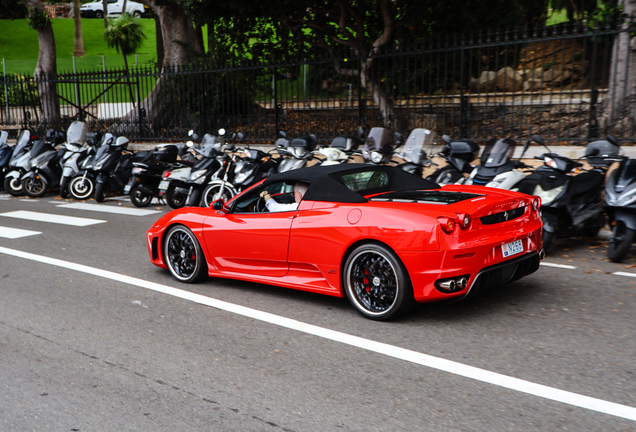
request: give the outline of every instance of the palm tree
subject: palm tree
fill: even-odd
[[[109,21],[110,25],[104,30],[104,38],[107,44],[110,48],[114,48],[123,55],[126,76],[128,77],[129,73],[127,60],[127,56],[135,53],[137,49],[141,47],[146,37],[138,20],[127,13],[122,13],[118,18]],[[134,99],[129,81],[129,88],[131,99],[134,105]]]

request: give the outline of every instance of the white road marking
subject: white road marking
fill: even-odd
[[[106,222],[105,220],[101,220],[60,215],[27,211],[11,211],[13,212],[0,213],[0,216],[43,222],[62,224],[76,226],[87,226]]]
[[[554,264],[556,263],[541,262],[540,265],[545,266],[558,268],[569,269],[575,269],[578,267],[568,265]]]
[[[15,239],[35,235],[42,234],[41,232],[26,230],[14,228],[0,226],[0,237],[4,238]]]
[[[0,247],[0,253],[35,261],[108,279],[161,293],[215,308],[228,312],[326,339],[434,369],[444,371],[486,383],[574,406],[630,420],[636,421],[636,408],[607,401],[523,380],[437,357],[328,329],[269,313],[226,302],[164,285],[83,265],[12,249]]]
[[[630,277],[636,277],[636,273],[620,272],[615,272],[614,275]]]
[[[83,210],[100,212],[118,214],[136,216],[144,216],[152,214],[160,213],[160,211],[134,208],[118,207],[110,205],[106,205],[85,203],[71,203],[67,204],[55,204],[59,208]]]

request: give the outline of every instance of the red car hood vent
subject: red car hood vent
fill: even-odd
[[[468,193],[436,190],[415,190],[413,191],[406,191],[390,192],[374,196],[369,199],[370,201],[379,202],[425,203],[444,204],[453,204],[459,202],[484,196],[484,195]]]

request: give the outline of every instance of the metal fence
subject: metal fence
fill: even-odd
[[[634,87],[626,87],[612,97],[632,96],[623,118],[607,120],[606,106],[614,45],[620,37],[630,38],[633,27],[618,23],[588,24],[545,27],[532,32],[506,31],[467,35],[451,35],[410,42],[399,41],[370,57],[360,58],[351,51],[343,51],[332,57],[322,57],[312,52],[293,53],[285,59],[249,60],[223,65],[204,62],[166,68],[134,67],[129,70],[104,70],[33,77],[9,75],[0,78],[0,129],[15,131],[24,128],[40,132],[50,127],[65,129],[74,119],[86,119],[93,130],[103,130],[138,141],[156,141],[183,140],[190,128],[202,133],[224,128],[231,132],[241,130],[251,142],[274,142],[277,130],[285,130],[290,137],[313,133],[323,141],[339,134],[354,134],[360,125],[368,127],[388,125],[402,134],[420,126],[456,138],[470,138],[478,141],[496,137],[524,138],[536,132],[555,141],[582,141],[610,132],[625,140],[636,138]]]

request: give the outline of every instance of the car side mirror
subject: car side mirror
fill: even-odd
[[[218,199],[218,200],[213,201],[210,206],[213,210],[215,210],[220,211],[224,213],[228,213],[228,207],[224,204],[226,204],[222,199]]]

